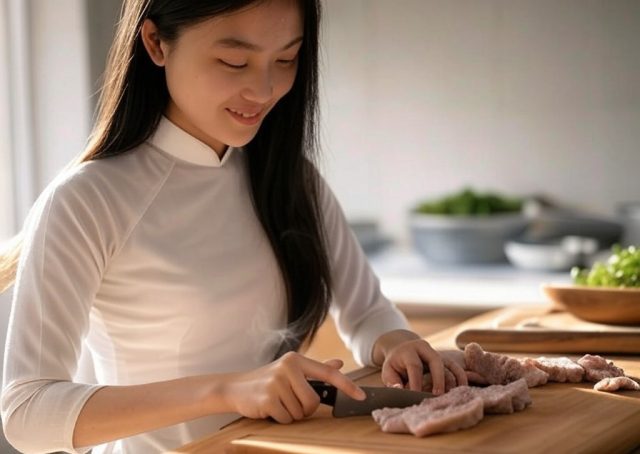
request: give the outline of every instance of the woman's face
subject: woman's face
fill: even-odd
[[[296,75],[303,31],[301,12],[297,0],[268,0],[250,8],[225,16],[215,17],[185,29],[173,44],[160,42],[170,99],[166,114],[174,123],[211,147],[220,155],[226,150],[226,145],[238,147],[246,144],[255,136],[264,118],[277,102],[291,89]]]

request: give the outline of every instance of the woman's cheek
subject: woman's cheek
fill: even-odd
[[[275,88],[275,90],[279,97],[286,95],[292,88],[297,74],[296,68],[285,68],[279,76],[278,82]]]

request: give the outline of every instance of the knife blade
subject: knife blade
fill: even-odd
[[[402,408],[417,404],[428,398],[434,397],[433,394],[426,392],[420,392],[397,388],[360,386],[367,396],[365,400],[361,401],[353,399],[334,386],[324,382],[315,380],[309,380],[309,384],[320,397],[321,403],[334,407],[332,411],[333,416],[337,418],[351,416],[370,415],[373,410],[386,407]]]

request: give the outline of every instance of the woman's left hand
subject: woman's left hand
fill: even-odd
[[[401,330],[395,330],[380,336],[374,347],[374,362],[378,364],[382,363],[381,379],[386,386],[403,387],[406,381],[410,390],[422,391],[423,376],[427,371],[431,373],[433,384],[433,394],[439,395],[445,392],[445,367],[455,376],[458,385],[464,385],[468,384],[466,374],[458,358],[460,352],[450,351],[439,352],[432,348],[430,344],[411,331]]]

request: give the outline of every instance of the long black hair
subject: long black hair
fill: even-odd
[[[287,335],[277,355],[290,350],[297,350],[305,339],[312,339],[327,313],[331,295],[331,278],[319,198],[319,178],[315,164],[317,155],[318,89],[318,53],[320,10],[319,0],[298,0],[303,19],[304,37],[299,54],[297,74],[292,88],[268,114],[256,135],[245,147],[253,201],[257,215],[274,251],[285,283],[288,312]],[[141,28],[145,19],[151,19],[157,27],[160,38],[168,42],[175,41],[185,28],[217,15],[227,14],[257,5],[263,0],[125,0],[113,45],[111,49],[97,111],[96,121],[86,149],[69,167],[85,161],[107,158],[135,148],[149,138],[156,128],[169,101],[164,69],[153,64],[142,43]],[[20,231],[8,249],[0,254],[0,291],[13,284],[22,243]]]

